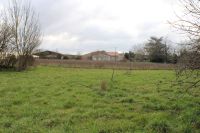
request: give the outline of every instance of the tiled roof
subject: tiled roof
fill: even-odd
[[[112,56],[117,56],[121,55],[117,52],[107,52],[106,51],[107,55]]]

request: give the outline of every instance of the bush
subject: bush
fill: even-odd
[[[3,59],[0,59],[0,70],[10,69],[14,69],[14,68],[18,71],[26,70],[29,66],[33,66],[35,61],[35,59],[31,56],[19,56],[17,59],[15,55],[10,55]]]
[[[34,56],[28,55],[26,56],[19,56],[17,60],[16,69],[18,71],[26,70],[29,66],[33,66],[35,61],[36,60],[32,57]]]
[[[79,60],[83,59],[82,58],[81,56],[78,56],[74,59]]]
[[[15,56],[13,55],[11,55],[9,56],[4,59],[0,60],[0,70],[5,69],[10,69],[15,67],[17,60]]]

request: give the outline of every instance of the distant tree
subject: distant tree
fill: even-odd
[[[137,44],[139,45],[134,45],[132,49],[132,50],[134,54],[134,60],[139,62],[143,62],[148,60],[147,57],[146,52],[144,48],[145,47],[144,44]]]
[[[163,43],[163,37],[158,38],[156,37],[151,37],[149,41],[148,42],[147,44],[146,42],[145,49],[147,51],[150,61],[153,62],[162,63],[166,61],[168,48],[167,49],[167,45]]]
[[[136,53],[135,54],[135,60],[139,62],[147,62],[148,60],[147,54],[146,56],[143,52],[139,51]]]
[[[171,63],[176,64],[177,64],[179,56],[178,58],[178,55],[175,53],[173,53],[171,58],[171,60],[172,58]]]
[[[134,52],[130,51],[129,52],[124,54],[125,59],[130,60],[128,61],[133,61],[135,56]]]
[[[77,55],[75,59],[77,60],[81,60],[82,59],[81,55]]]
[[[164,40],[163,41],[164,46],[163,44],[164,54],[164,62],[167,63],[172,63],[172,59],[173,61],[172,57],[173,59],[172,54],[170,50],[170,46],[167,41],[166,39]]]
[[[68,56],[64,56],[63,60],[64,59],[65,60],[69,60],[70,58]]]
[[[124,55],[125,59],[129,60],[129,53],[125,53]]]

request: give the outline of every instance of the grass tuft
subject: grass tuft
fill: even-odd
[[[101,91],[106,91],[108,87],[107,83],[104,79],[102,82],[101,80],[101,86],[100,84],[101,88]]]
[[[148,125],[148,129],[152,132],[161,133],[170,133],[171,129],[171,126],[170,126],[168,121],[160,119],[156,119],[154,120]]]
[[[63,105],[64,109],[69,109],[74,107],[75,105],[75,103],[73,102],[67,102]]]

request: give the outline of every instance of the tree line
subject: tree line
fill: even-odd
[[[30,2],[24,1],[15,0],[11,0],[10,2],[9,0],[9,6],[2,11],[0,13],[0,69],[14,68],[19,71],[24,70],[29,66],[33,65],[33,61],[34,61],[33,57],[31,56],[34,51],[41,43],[41,32],[40,28],[38,15],[33,9]]]
[[[198,0],[179,0],[179,1],[182,6],[183,10],[182,15],[180,15],[176,14],[177,18],[177,20],[172,22],[169,22],[170,25],[186,36],[184,41],[185,42],[180,44],[180,50],[170,50],[170,45],[164,41],[162,37],[161,38],[157,37],[151,37],[147,43],[145,43],[144,47],[140,48],[140,49],[135,51],[135,50],[129,52],[125,54],[125,56],[128,60],[132,61],[136,60],[137,61],[147,61],[163,63],[173,63],[177,64],[176,67],[176,71],[177,83],[182,86],[188,90],[194,88],[200,88],[200,33],[200,1]]]
[[[169,44],[167,42],[163,37],[157,38],[159,37],[153,37],[153,36],[143,45],[139,49],[137,48],[133,48],[133,50],[132,50],[127,53],[125,53],[125,58],[130,61],[146,62],[163,63],[171,63],[176,64],[178,60],[179,55],[181,55],[177,52],[176,48],[171,48],[173,47]]]

